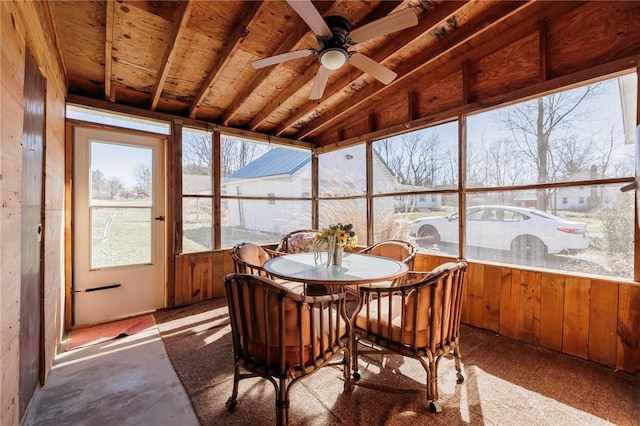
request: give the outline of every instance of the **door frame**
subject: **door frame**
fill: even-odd
[[[169,284],[172,280],[168,273],[171,269],[169,264],[171,260],[168,256],[170,243],[170,222],[166,219],[170,203],[168,202],[170,190],[170,185],[172,172],[167,169],[167,157],[171,135],[102,124],[74,119],[67,119],[65,133],[66,154],[65,159],[65,198],[66,202],[65,211],[65,260],[64,317],[64,330],[71,330],[74,326],[73,320],[74,316],[74,300],[73,277],[75,253],[75,247],[74,240],[76,231],[74,219],[75,200],[74,193],[75,141],[75,133],[78,128],[91,129],[142,136],[155,137],[163,140],[162,153],[162,162],[164,170],[163,179],[163,194],[165,215],[164,228],[161,238],[165,240],[163,257],[164,261],[163,286],[163,307],[167,306],[168,300]]]

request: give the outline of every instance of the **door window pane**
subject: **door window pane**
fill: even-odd
[[[90,268],[95,269],[107,267],[151,263],[152,256],[151,233],[152,209],[152,148],[133,146],[121,144],[92,141],[90,145],[90,192],[91,248]]]
[[[90,147],[90,162],[91,184],[89,188],[91,205],[150,206],[152,202],[151,194],[152,182],[152,152],[151,148],[129,146],[120,144],[98,142],[92,141]]]
[[[111,208],[99,207],[92,207],[91,212],[91,236],[92,240],[91,249],[91,269],[139,264],[151,264],[151,250],[152,246],[151,235],[151,226],[152,220],[150,208],[135,208],[115,207]]]

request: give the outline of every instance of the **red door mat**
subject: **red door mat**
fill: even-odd
[[[155,326],[155,321],[152,314],[148,314],[142,316],[124,319],[107,323],[73,329],[69,333],[67,344],[67,350],[95,344],[115,339],[119,337],[131,335],[146,330]]]

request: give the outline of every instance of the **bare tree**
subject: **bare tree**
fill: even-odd
[[[552,163],[551,171],[552,169],[553,180],[561,179],[565,180],[577,176],[593,165],[597,159],[592,140],[585,140],[581,139],[576,135],[572,134],[566,138],[562,138],[549,156]]]
[[[150,195],[151,191],[151,171],[149,167],[142,163],[137,165],[133,172],[136,183],[135,185],[135,189],[139,197],[144,196]]]
[[[404,184],[433,188],[445,181],[448,174],[449,165],[446,160],[445,153],[441,148],[441,142],[438,134],[425,135],[418,132],[412,132],[393,139],[386,139],[376,142],[375,147],[377,153],[395,175],[399,183]]]
[[[190,174],[211,175],[214,161],[212,149],[212,138],[211,134],[199,132],[185,132],[185,136],[183,139],[183,170],[185,174]],[[227,176],[245,166],[258,157],[272,148],[266,145],[250,141],[223,137],[221,143],[221,168],[223,176]]]
[[[561,156],[556,147],[565,145],[568,143],[581,144],[585,142],[576,140],[573,135],[560,135],[561,131],[566,128],[571,121],[584,120],[589,112],[588,105],[585,101],[597,93],[599,85],[587,85],[580,89],[568,91],[542,97],[530,102],[525,102],[503,109],[499,120],[511,133],[513,137],[513,142],[535,167],[538,173],[537,183],[547,183],[552,181],[554,172],[553,167],[553,154]],[[536,208],[546,210],[549,204],[549,194],[544,190],[538,190]],[[561,162],[558,158],[557,166],[576,166],[565,157]],[[565,153],[576,153],[570,149],[566,149]],[[554,173],[561,173],[561,169],[557,168]],[[570,173],[565,168],[562,173]],[[575,160],[575,156],[569,156]]]
[[[190,174],[211,175],[213,162],[212,151],[212,139],[210,134],[199,132],[184,132],[182,151],[183,161],[183,173]]]
[[[91,181],[92,189],[92,198],[97,199],[102,199],[103,193],[106,186],[106,178],[101,170],[97,169],[98,170],[92,170],[92,177]]]
[[[110,201],[114,199],[116,195],[124,189],[124,185],[123,183],[119,178],[115,177],[112,177],[108,179],[107,184],[107,188]]]
[[[223,137],[221,142],[222,158],[222,175],[227,176],[237,171],[268,151],[273,148],[266,145],[250,141],[246,141],[232,138],[225,138]]]

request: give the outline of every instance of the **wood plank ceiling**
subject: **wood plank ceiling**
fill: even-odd
[[[420,20],[418,25],[353,45],[349,49],[363,54],[399,74],[392,83],[385,85],[349,64],[331,73],[322,99],[309,101],[310,90],[319,67],[318,56],[304,57],[261,69],[251,67],[253,61],[292,50],[318,48],[318,42],[305,21],[284,1],[131,1],[57,1],[47,3],[60,59],[63,64],[69,84],[69,94],[191,118],[240,129],[316,143],[320,146],[344,137],[349,127],[357,128],[359,123],[370,130],[405,123],[432,113],[425,105],[438,95],[442,98],[440,107],[455,107],[473,101],[473,94],[460,77],[470,57],[477,61],[519,40],[538,36],[541,20],[566,15],[585,2],[494,1],[443,1],[421,0],[387,1],[318,1],[313,3],[320,14],[346,16],[353,30],[401,9],[412,8]],[[535,62],[535,72],[520,79],[523,85],[548,78],[539,53],[534,51],[527,60]],[[440,89],[427,93],[422,88],[434,81],[440,81]],[[506,90],[504,83],[493,94]]]

